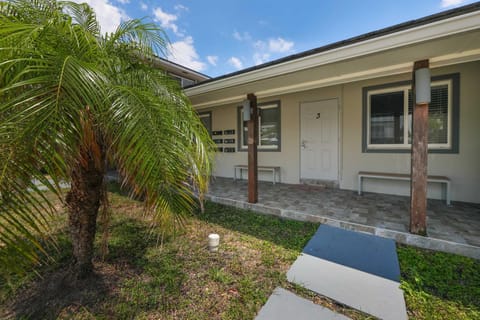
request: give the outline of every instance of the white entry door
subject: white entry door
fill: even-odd
[[[308,179],[334,181],[338,181],[338,104],[336,99],[329,100],[301,103],[300,110],[300,122],[301,132],[300,136],[301,170],[300,179]]]

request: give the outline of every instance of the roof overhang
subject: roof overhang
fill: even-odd
[[[414,61],[422,59],[430,59],[430,64],[432,68],[471,61],[480,60],[480,10],[441,20],[347,45],[291,60],[212,81],[185,89],[186,95],[191,99],[193,106],[199,108],[241,101],[247,93],[254,92],[259,98],[339,84],[396,74],[410,72]]]
[[[157,58],[153,61],[156,66],[166,71],[175,75],[200,82],[211,79],[210,77],[206,75],[191,69],[179,64],[173,62],[160,57],[155,57]]]

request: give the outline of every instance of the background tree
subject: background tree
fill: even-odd
[[[80,278],[92,272],[93,245],[99,209],[107,204],[104,178],[108,163],[114,163],[118,169],[124,185],[128,185],[133,194],[141,196],[144,200],[146,212],[157,221],[164,223],[178,223],[196,203],[196,195],[206,193],[211,168],[212,144],[207,132],[179,87],[165,72],[151,67],[151,61],[165,49],[165,36],[156,25],[138,20],[125,21],[112,34],[102,34],[92,9],[85,4],[41,0],[27,1],[0,1],[0,261],[3,266],[20,270],[27,260],[38,261],[42,255],[43,241],[37,235],[48,237],[48,229],[56,209],[37,185],[39,181],[64,202],[68,212],[68,224],[73,246],[75,274]],[[65,197],[59,186],[62,181],[70,181],[71,187]]]

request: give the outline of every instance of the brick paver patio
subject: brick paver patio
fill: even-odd
[[[247,184],[245,180],[235,182],[231,179],[225,178],[214,178],[209,193],[209,198],[213,201],[275,215],[301,220],[315,221],[392,238],[399,242],[411,244],[427,248],[457,253],[480,258],[480,204],[453,202],[451,206],[447,206],[443,200],[428,200],[427,219],[427,229],[428,237],[413,236],[408,233],[409,217],[409,197],[370,193],[365,193],[361,196],[357,195],[356,191],[342,190],[304,185],[276,184],[265,182],[259,182],[259,199],[258,204],[254,205],[247,203]]]

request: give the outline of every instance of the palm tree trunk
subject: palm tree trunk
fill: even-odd
[[[69,230],[73,246],[73,254],[75,261],[75,272],[77,278],[84,278],[93,272],[93,265],[92,261],[94,252],[94,241],[96,230],[96,222],[98,213],[104,194],[103,180],[104,178],[104,172],[95,165],[95,161],[88,155],[82,158],[86,161],[72,169],[71,176],[71,189],[67,195],[66,201],[69,217]]]

